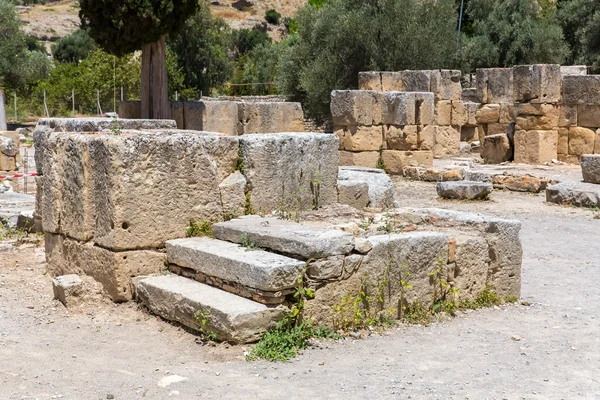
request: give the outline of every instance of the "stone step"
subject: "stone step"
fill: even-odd
[[[289,310],[283,306],[275,307],[269,307],[204,284],[176,275],[163,275],[143,278],[134,280],[137,296],[146,306],[149,310],[167,320],[178,322],[192,329],[198,329],[207,335],[214,334],[217,340],[227,341],[237,343],[250,343],[258,340],[262,334],[272,327],[276,321],[282,318],[284,312]],[[201,320],[206,319],[205,325],[201,327]]]
[[[194,270],[208,276],[218,278],[225,281],[241,284],[246,287],[272,292],[278,291],[295,287],[298,279],[301,275],[305,262],[277,254],[257,249],[248,249],[238,244],[206,237],[196,237],[183,239],[170,240],[166,242],[167,258],[169,263]]]
[[[336,230],[310,226],[274,218],[265,218],[258,216],[247,216],[225,222],[218,223],[213,225],[213,231],[217,239],[238,243],[246,242],[251,243],[259,247],[290,255],[297,256],[307,259],[314,258],[323,258],[336,255],[342,255],[350,253],[354,247],[354,238],[352,234]]]

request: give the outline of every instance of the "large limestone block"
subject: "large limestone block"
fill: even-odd
[[[316,291],[315,297],[305,302],[305,315],[317,323],[335,327],[343,324],[343,320],[353,321],[353,302],[361,297],[361,292],[372,294],[372,303],[364,304],[373,314],[381,311],[390,317],[389,310],[393,310],[392,317],[398,318],[403,311],[402,307],[412,304],[417,301],[426,306],[433,303],[435,286],[431,284],[431,273],[440,267],[445,270],[448,256],[448,238],[445,234],[436,232],[411,232],[396,234],[372,236],[367,239],[372,246],[372,250],[366,255],[358,268],[348,280],[330,283]],[[413,286],[409,290],[401,285],[401,280]],[[380,288],[383,281],[387,283],[384,290]]]
[[[348,151],[339,151],[339,166],[356,166],[370,168],[377,168],[380,158],[380,153],[376,151],[350,152]]]
[[[292,102],[238,102],[238,135],[247,134],[273,133],[286,132],[304,132],[304,115],[300,103]],[[215,124],[218,123],[218,119],[212,118]],[[210,128],[215,127],[211,122]]]
[[[381,119],[381,109],[378,103],[378,99],[377,92],[372,91],[352,90],[334,90],[331,94],[331,104],[330,106],[334,125],[341,126],[372,125],[374,121]],[[379,112],[379,116],[375,115]]]
[[[600,75],[579,76],[573,75],[563,76],[562,93],[564,104],[573,105],[582,105],[589,104],[591,105],[600,104],[600,101],[598,93],[600,93]]]
[[[563,104],[559,106],[559,116],[558,127],[568,127],[577,125],[577,105],[571,106]]]
[[[169,118],[175,121],[178,129],[185,129],[184,110],[184,102],[180,101],[171,101],[169,104],[170,108],[169,109]]]
[[[167,258],[169,263],[194,270],[208,276],[218,278],[226,281],[240,284],[246,287],[273,292],[294,287],[301,276],[305,262],[277,254],[261,250],[243,248],[238,244],[205,237],[197,237],[166,241]]]
[[[205,334],[214,333],[217,339],[237,343],[248,343],[256,341],[278,321],[283,317],[286,307],[270,307],[195,281],[175,275],[165,275],[152,277],[136,280],[135,284],[137,296],[148,308],[152,312],[168,320],[178,322],[192,329],[199,329],[196,313],[200,312],[206,316],[207,323],[202,328]]]
[[[423,128],[423,133],[424,137],[429,137],[433,136],[433,144],[432,149],[434,158],[435,157],[454,156],[460,154],[460,132],[459,132],[451,126],[440,126],[430,125]]]
[[[559,128],[558,131],[559,136],[558,139],[558,143],[557,152],[559,156],[564,155],[568,155],[568,149],[569,129],[567,128]]]
[[[358,90],[365,90],[382,91],[381,72],[359,72],[358,77]]]
[[[406,91],[403,79],[402,78],[402,74],[399,72],[391,72],[385,71],[381,73],[381,91],[386,92],[395,91],[400,92],[404,92]]]
[[[596,136],[594,148],[594,154],[600,154],[600,129],[599,129],[597,130],[596,131]]]
[[[513,68],[488,68],[486,69],[477,69],[476,75],[477,89],[477,97],[479,103],[488,104],[514,103],[513,94]]]
[[[16,157],[12,157],[4,155],[5,154],[0,153],[0,171],[16,171],[17,167],[16,166]]]
[[[395,125],[399,126],[410,125],[415,125],[417,118],[416,97],[414,93],[402,92],[385,92],[377,94],[377,100],[381,108],[381,123],[388,125]]]
[[[537,64],[533,65],[523,65],[513,67],[514,101],[519,102],[544,103],[559,103],[561,96],[562,75],[558,64]]]
[[[481,154],[482,159],[489,164],[498,164],[506,161],[510,161],[513,155],[511,146],[507,134],[497,134],[495,135],[490,135],[485,137]]]
[[[434,92],[436,100],[460,100],[462,95],[461,74],[461,70],[437,70],[431,72],[430,85],[431,85],[429,91]]]
[[[486,136],[488,135],[503,134],[507,134],[508,131],[509,133],[509,124],[495,123],[487,125],[487,129]]]
[[[490,263],[489,248],[487,241],[483,237],[460,234],[456,236],[455,266],[449,277],[454,288],[459,290],[459,298],[473,300],[479,293],[485,289],[487,282],[487,277]]]
[[[517,110],[518,116],[516,121],[517,129],[522,130],[551,130],[555,129],[559,126],[560,116],[560,110],[558,106],[549,104],[537,104],[525,103],[517,106]]]
[[[73,274],[90,276],[100,283],[114,302],[127,301],[132,299],[132,293],[131,281],[133,277],[160,273],[164,268],[166,261],[165,253],[148,250],[143,250],[115,252],[100,247],[91,242],[86,243],[77,241],[63,236],[45,232],[45,246],[48,271],[51,277]]]
[[[562,76],[571,75],[587,75],[588,67],[585,65],[576,65],[574,66],[562,66],[560,67],[560,71]]]
[[[418,137],[418,126],[414,125],[408,125],[401,128],[401,127],[391,125],[389,126],[384,126],[384,136],[386,145],[384,148],[395,150],[417,150],[419,146]]]
[[[594,130],[589,129],[581,127],[571,127],[569,129],[568,150],[569,148],[568,154],[579,157],[585,154],[593,154],[596,136],[596,134]]]
[[[130,130],[142,130],[146,131],[155,130],[169,130],[178,128],[174,120],[165,120],[106,118],[41,118],[38,123],[34,131],[33,136],[35,151],[35,161],[38,174],[43,174],[44,156],[48,137],[53,132],[83,133],[87,134],[103,132],[107,134],[113,134],[117,135],[123,131]]]
[[[476,120],[478,124],[498,123],[500,118],[500,104],[486,104],[477,110],[476,115]]]
[[[546,162],[550,162],[557,158],[558,140],[558,130],[552,130],[548,131],[544,130],[537,130],[527,131],[521,130],[516,132],[514,140],[514,148],[515,146],[514,158],[515,162],[519,163],[536,164],[542,164]]]
[[[430,151],[410,151],[388,150],[384,150],[382,154],[382,158],[386,172],[391,175],[404,175],[404,168],[408,166],[424,165],[429,166],[433,164],[433,153]]]
[[[232,220],[218,223],[213,225],[213,231],[217,239],[237,243],[247,241],[259,247],[277,252],[301,257],[305,259],[316,258],[323,258],[331,256],[348,254],[354,249],[354,238],[352,234],[336,230],[304,225],[289,221],[272,218],[264,218],[257,216],[247,216]]]
[[[184,122],[183,129],[217,132],[233,136],[238,135],[238,106],[236,102],[230,101],[185,101],[183,104],[183,116]]]
[[[366,183],[368,187],[368,197],[369,199],[368,206],[372,208],[390,208],[395,206],[395,188],[389,176],[381,170],[372,168],[350,167],[339,167],[339,182]]]
[[[340,150],[355,151],[378,151],[384,143],[383,136],[384,138],[384,127],[379,125],[375,126],[350,126],[335,130],[335,132],[339,138],[340,142],[339,146]]]
[[[486,200],[493,190],[493,185],[488,182],[484,182],[466,181],[463,180],[459,181],[455,181],[437,182],[436,189],[439,196],[446,199],[473,200]]]
[[[247,181],[243,174],[239,171],[235,171],[221,182],[219,185],[221,206],[222,204],[223,213],[227,213],[231,215],[240,215],[243,213],[246,200],[246,187]]]
[[[435,110],[434,101],[434,97],[433,93],[423,92],[414,92],[415,100],[415,124],[420,125],[428,125],[434,123]]]
[[[335,204],[337,199],[338,147],[339,147],[338,136],[331,134],[305,133],[279,133],[260,135],[245,135],[239,138],[244,167],[244,174],[247,180],[251,207],[257,211],[268,212],[282,208],[296,209],[300,203],[304,210],[312,209],[316,200],[319,206]]]
[[[357,209],[361,210],[369,205],[369,196],[368,198],[369,185],[365,182],[345,180],[338,180],[338,203],[349,205]]]
[[[452,101],[452,125],[459,126],[477,126],[477,121],[476,116],[479,105],[478,103],[468,102],[460,100]]]
[[[516,122],[517,114],[517,107],[513,104],[501,104],[500,107],[499,119],[499,123],[504,124],[509,124],[513,122]]]
[[[452,101],[448,100],[440,100],[435,103],[435,107],[434,124],[439,125],[452,125],[452,114],[453,108]]]
[[[600,154],[595,154],[593,155],[582,155],[581,160],[581,165],[583,177],[583,181],[591,183],[600,184]]]
[[[119,136],[101,135],[79,135],[53,134],[48,141],[55,149],[48,165],[53,168],[45,168],[49,173],[44,175],[44,202],[43,213],[44,229],[53,232],[62,232],[62,226],[70,226],[69,236],[86,238],[88,233],[75,236],[78,219],[69,223],[54,215],[74,219],[81,215],[93,223],[93,240],[104,247],[116,250],[162,247],[165,240],[183,237],[192,217],[195,221],[220,219],[223,211],[221,204],[219,184],[235,170],[238,156],[238,137],[214,136],[203,133],[185,132],[167,135],[161,134],[124,134]],[[71,145],[75,149],[72,154],[81,153],[81,157],[72,161],[67,160],[64,155]],[[65,199],[65,195],[74,196],[77,191],[82,191],[81,195],[71,200]],[[65,166],[72,171],[70,180],[64,172]],[[71,217],[67,210],[77,210]],[[84,232],[88,225],[81,225],[80,229]]]
[[[400,72],[401,78],[403,85],[403,91],[408,92],[430,92],[431,84],[431,71],[427,70],[405,70]]]
[[[593,127],[597,128],[600,127],[600,105],[577,105],[577,125],[584,127]],[[599,96],[599,104],[600,102],[600,94]]]

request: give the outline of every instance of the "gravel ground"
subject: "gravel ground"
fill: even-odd
[[[235,399],[302,399],[313,398],[368,399],[391,398],[409,399],[600,399],[600,220],[594,218],[594,211],[545,204],[543,196],[510,192],[495,192],[488,202],[439,201],[436,197],[434,184],[396,179],[401,206],[432,206],[485,213],[522,220],[523,225],[521,235],[524,249],[522,303],[459,314],[455,319],[426,326],[403,326],[366,338],[323,343],[288,363],[246,362],[242,356],[247,347],[222,344],[214,346],[197,344],[196,337],[143,311],[134,303],[116,305],[102,299],[69,311],[53,299],[50,278],[45,275],[43,248],[24,245],[17,249],[0,252],[0,399],[125,399],[178,397],[188,399],[228,398]]]

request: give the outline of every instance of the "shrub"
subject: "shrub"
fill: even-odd
[[[275,10],[274,9],[270,9],[265,12],[265,19],[268,23],[276,25],[279,24],[280,18],[281,18],[281,14]]]
[[[60,62],[77,62],[86,59],[97,47],[94,41],[89,36],[87,30],[79,29],[56,42],[52,47],[52,52],[55,59]]]

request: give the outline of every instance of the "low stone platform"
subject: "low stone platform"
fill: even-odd
[[[553,203],[571,205],[579,207],[595,208],[600,207],[600,185],[591,183],[581,182],[564,182],[548,187],[546,190],[546,201]]]
[[[436,188],[437,192],[440,197],[448,199],[471,200],[486,200],[493,190],[493,185],[490,183],[470,181],[452,181],[448,182],[438,182]]]

